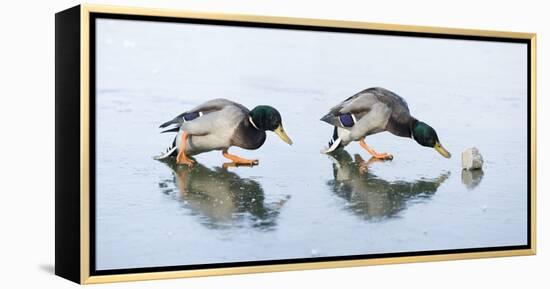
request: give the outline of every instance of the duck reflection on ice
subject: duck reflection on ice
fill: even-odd
[[[237,174],[226,169],[218,167],[210,169],[198,163],[191,167],[177,165],[174,159],[171,158],[162,162],[172,169],[174,177],[160,182],[159,186],[165,194],[173,194],[183,203],[184,207],[188,208],[195,214],[200,216],[203,224],[208,227],[214,229],[247,226],[263,230],[272,230],[276,225],[276,220],[282,207],[289,197],[284,197],[279,201],[271,203],[266,203],[263,189],[259,183],[252,179],[242,178]]]
[[[329,181],[328,184],[334,193],[348,202],[348,209],[358,216],[368,220],[381,220],[393,217],[406,208],[409,200],[424,198],[428,198],[435,193],[440,185],[450,176],[450,172],[443,173],[436,178],[430,179],[423,178],[415,181],[388,181],[380,178],[369,171],[368,166],[374,162],[383,161],[378,159],[372,158],[368,161],[364,161],[360,156],[356,154],[354,160],[346,150],[340,150],[329,155],[333,163],[334,179]]]

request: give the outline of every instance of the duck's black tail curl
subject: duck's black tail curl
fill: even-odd
[[[159,160],[164,160],[170,157],[178,155],[177,154],[177,146],[176,139],[175,137],[172,143],[172,144],[159,155],[154,157],[154,159]]]
[[[335,126],[333,132],[332,138],[330,139],[328,143],[328,148],[323,152],[327,153],[330,153],[334,151],[343,147],[341,143],[341,140],[338,134],[338,127]]]

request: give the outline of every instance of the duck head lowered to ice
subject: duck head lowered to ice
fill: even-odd
[[[361,146],[377,159],[392,159],[393,155],[386,153],[379,153],[366,144],[364,137],[381,132],[386,131],[398,136],[412,138],[420,145],[433,148],[445,158],[450,158],[451,154],[442,146],[435,130],[427,124],[411,116],[407,103],[403,98],[387,89],[377,87],[366,89],[348,98],[331,109],[321,120],[334,126],[333,136],[329,143],[329,147],[323,152],[328,153],[344,147],[354,141],[359,141]]]

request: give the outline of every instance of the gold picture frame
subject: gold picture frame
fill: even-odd
[[[82,4],[56,14],[56,269],[56,274],[81,284],[221,275],[298,270],[420,262],[528,255],[534,255],[536,251],[536,34],[529,33],[401,25],[331,20],[210,13],[161,9],[137,8]],[[90,146],[90,96],[91,58],[90,45],[91,29],[90,25],[93,15],[117,15],[125,17],[154,17],[161,19],[189,19],[269,25],[287,25],[291,27],[306,27],[320,29],[350,29],[372,33],[399,35],[418,35],[432,37],[458,37],[462,39],[496,39],[522,42],[528,44],[529,86],[529,159],[529,209],[528,246],[512,249],[433,254],[420,254],[345,260],[312,261],[295,263],[251,265],[231,267],[141,272],[122,271],[116,274],[94,275],[90,267],[91,254],[90,247],[90,199],[91,177],[90,157],[93,152]],[[80,97],[75,99],[75,93]]]

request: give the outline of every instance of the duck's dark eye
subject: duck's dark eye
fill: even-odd
[[[274,130],[280,125],[281,121],[275,117],[272,117],[270,120],[269,124],[269,128],[270,130]]]
[[[279,126],[281,123],[281,117],[279,113],[277,111],[273,110],[269,116],[269,122],[268,120],[269,126],[269,128],[267,129],[274,130],[279,127]]]

